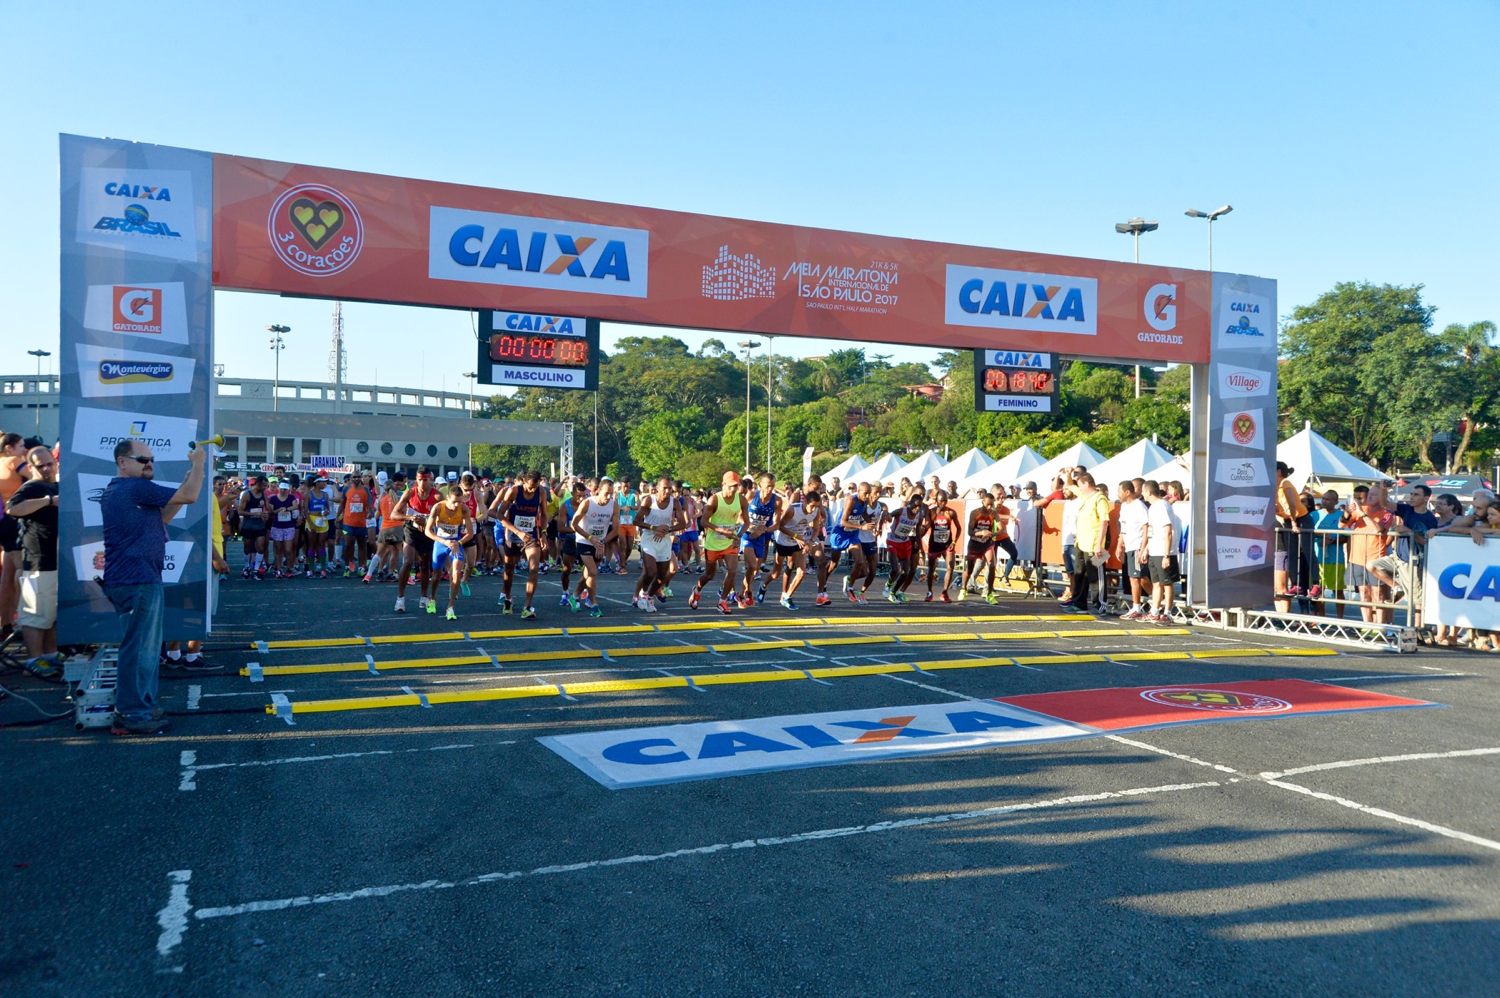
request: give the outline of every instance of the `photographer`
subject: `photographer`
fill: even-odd
[[[153,483],[155,458],[146,444],[129,438],[117,444],[114,451],[118,474],[106,486],[101,499],[105,553],[104,592],[121,618],[123,630],[117,666],[116,705],[113,735],[154,735],[169,726],[159,702],[159,652],[162,641],[164,594],[162,579],[165,557],[166,531],[164,520],[174,508],[198,501],[203,490],[206,447],[189,451],[189,471],[182,485],[175,490]]]
[[[18,488],[6,503],[6,514],[21,522],[20,610],[18,621],[27,651],[26,670],[41,678],[52,678],[60,672],[56,641],[58,522],[59,493],[56,472],[56,462],[50,450],[36,445],[25,454],[26,468],[33,477]]]

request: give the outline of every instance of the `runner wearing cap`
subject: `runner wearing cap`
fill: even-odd
[[[240,522],[240,529],[246,561],[242,574],[244,578],[265,579],[267,572],[266,562],[267,546],[267,475],[257,474],[239,499],[237,508]]]
[[[597,603],[597,581],[598,563],[618,532],[618,507],[611,478],[601,478],[593,494],[584,498],[573,515],[571,526],[575,535],[575,545],[583,570],[577,593],[582,599],[570,599],[570,609],[576,611],[580,602],[590,610],[590,616],[599,617],[604,613]]]
[[[405,519],[405,541],[402,561],[397,580],[398,592],[394,608],[397,613],[405,613],[405,591],[413,569],[417,572],[419,587],[419,609],[428,610],[431,599],[435,599],[436,580],[430,571],[433,553],[433,542],[426,533],[427,518],[441,497],[433,485],[432,472],[425,466],[420,466],[415,473],[415,483],[406,490],[393,508],[393,516]]]
[[[292,492],[290,479],[282,478],[277,484],[276,494],[266,501],[270,523],[269,536],[273,576],[278,579],[289,578],[293,570],[298,529],[300,521],[300,501]]]
[[[431,569],[435,580],[447,570],[449,584],[446,620],[457,620],[455,603],[462,584],[466,547],[472,539],[475,529],[473,520],[463,500],[462,485],[450,481],[445,487],[443,500],[432,507],[426,518],[425,535],[432,544]],[[433,593],[426,603],[426,613],[436,614],[436,581],[433,582]]]
[[[326,491],[327,480],[320,476],[309,489],[306,499],[306,516],[304,522],[307,536],[306,578],[312,578],[314,574],[314,563],[318,562],[318,570],[322,578],[328,578],[328,551],[330,544],[330,527],[333,505]]]

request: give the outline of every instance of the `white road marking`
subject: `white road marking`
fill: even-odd
[[[1223,785],[1217,781],[1144,787],[1080,795],[888,821],[864,825],[822,829],[788,835],[718,843],[654,854],[626,856],[494,873],[453,881],[435,880],[368,887],[347,891],[255,901],[218,907],[198,908],[192,912],[194,919],[205,920],[387,896],[395,894],[475,886],[539,876],[586,871],[593,869],[645,864],[730,851],[790,845],[837,838],[891,832],[1044,809],[1216,787]]]
[[[189,685],[186,702],[186,709],[190,711],[195,711],[199,709],[200,701],[203,694],[201,685]]]
[[[1313,790],[1309,788],[1275,779],[1266,779],[1265,784],[1289,790],[1388,820],[1418,828],[1435,834],[1500,852],[1500,842],[1484,838],[1419,819],[1404,816],[1379,808],[1373,807],[1331,794]]]
[[[179,763],[182,768],[182,772],[179,785],[179,791],[196,791],[196,751],[186,750],[180,753]]]
[[[1239,775],[1238,771],[1230,767],[1210,762],[1118,735],[1106,735],[1108,740],[1153,752],[1162,755],[1208,768],[1224,773],[1234,775]]]
[[[1307,773],[1345,768],[1401,762],[1470,757],[1500,754],[1500,747],[1482,748],[1429,753],[1419,753],[1348,760],[1300,767],[1278,772],[1264,772],[1260,774],[1261,779],[1272,780]]]
[[[156,948],[159,956],[165,957],[181,943],[189,923],[188,915],[192,911],[188,896],[188,884],[192,875],[191,870],[175,870],[168,874],[171,885],[167,904],[158,912],[157,921],[161,929]]]
[[[1382,679],[1429,678],[1464,677],[1471,674],[1456,673],[1428,673],[1404,674],[1376,674],[1345,676],[1326,677],[1316,680],[1320,682],[1347,682]]]

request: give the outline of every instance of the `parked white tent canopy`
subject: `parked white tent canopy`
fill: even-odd
[[[958,481],[958,495],[962,496],[972,491],[988,488],[997,483],[1008,487],[1031,479],[1031,472],[1045,463],[1045,457],[1029,446],[1023,445],[978,472]]]
[[[821,476],[825,482],[835,477],[839,478],[841,482],[868,466],[869,462],[858,454],[854,454]]]
[[[1389,481],[1394,480],[1369,464],[1353,456],[1311,429],[1310,423],[1306,423],[1303,430],[1277,445],[1277,459],[1294,468],[1290,479],[1299,490],[1309,478],[1315,477],[1321,481],[1351,481],[1356,482]]]
[[[1081,466],[1088,469],[1105,462],[1104,456],[1085,443],[1080,442],[1029,473],[1028,479],[1037,480],[1040,494],[1045,495],[1051,490],[1052,480],[1059,475],[1067,468]]]
[[[1184,453],[1168,460],[1142,473],[1141,478],[1158,482],[1173,481],[1179,481],[1190,490],[1192,481],[1192,471],[1188,454]]]
[[[898,470],[906,463],[892,453],[888,453],[879,457],[872,463],[844,479],[843,484],[858,484],[864,482],[876,483],[881,481],[892,472]],[[824,476],[826,482],[829,476]]]
[[[885,484],[897,485],[904,477],[914,483],[921,481],[943,466],[942,458],[933,450],[929,450],[903,465],[899,469],[881,478]]]
[[[948,481],[962,482],[971,476],[994,464],[994,459],[981,449],[974,447],[929,474],[935,474],[945,487]]]
[[[1172,454],[1149,439],[1142,439],[1109,459],[1089,469],[1098,484],[1108,486],[1111,497],[1118,498],[1117,487],[1119,482],[1139,477],[1146,477],[1145,473],[1173,460]]]

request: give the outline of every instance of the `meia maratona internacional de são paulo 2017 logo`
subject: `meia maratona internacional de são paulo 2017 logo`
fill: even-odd
[[[305,184],[290,189],[277,198],[268,216],[268,233],[275,251],[285,264],[297,272],[313,276],[328,276],[346,270],[358,256],[363,246],[364,234],[362,220],[353,202],[335,189],[323,185]]]

